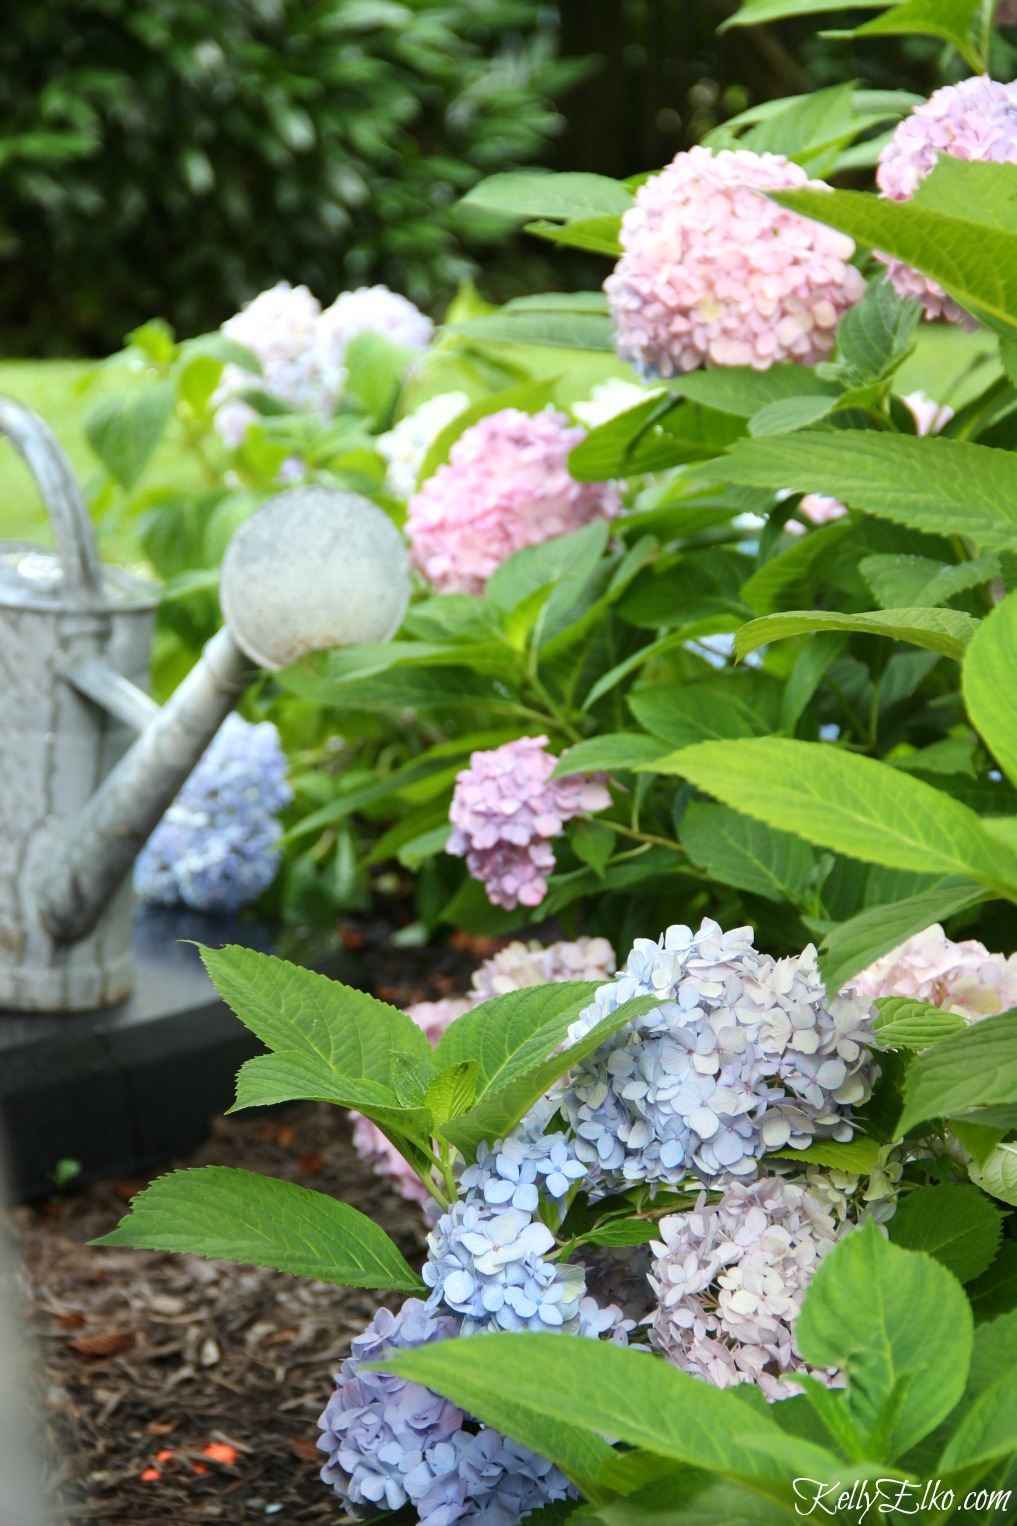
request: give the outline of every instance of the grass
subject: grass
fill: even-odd
[[[123,368],[104,368],[86,360],[0,361],[0,391],[28,405],[50,425],[67,454],[88,498],[103,479],[84,435],[83,419],[99,401],[125,385]],[[897,390],[903,393],[920,389],[932,398],[957,408],[974,396],[1000,372],[994,337],[984,330],[971,335],[947,325],[923,325],[916,349],[898,375]],[[48,524],[34,482],[18,455],[0,440],[0,539],[49,542]],[[581,377],[575,373],[580,357],[574,352],[531,350],[528,362],[540,357],[536,370],[567,377],[562,396],[572,400],[586,394],[595,382],[621,373],[612,357],[583,355]],[[145,475],[147,485],[180,481],[183,474],[178,451],[169,440],[156,453]]]

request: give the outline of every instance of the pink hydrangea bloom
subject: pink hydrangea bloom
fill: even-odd
[[[533,939],[528,943],[515,941],[481,964],[472,977],[471,998],[478,1003],[528,986],[566,981],[608,980],[616,970],[616,954],[608,940],[600,937],[582,937],[574,941],[559,941],[545,947]]]
[[[718,1202],[709,1205],[703,1192],[693,1210],[661,1219],[650,1283],[659,1299],[650,1334],[652,1344],[679,1368],[722,1388],[751,1382],[757,1384],[770,1401],[786,1398],[802,1391],[784,1375],[807,1372],[827,1385],[838,1380],[830,1370],[807,1368],[795,1344],[795,1324],[814,1270],[849,1226],[840,1228],[826,1204],[804,1184],[769,1176],[747,1184],[737,1183],[727,1188]]]
[[[969,1023],[1017,1006],[1017,953],[1008,957],[990,952],[977,940],[955,942],[947,938],[941,925],[934,924],[875,962],[850,982],[856,993],[875,1001],[877,997],[896,996],[913,998],[964,1017]]]
[[[1017,163],[1017,83],[1004,84],[979,75],[940,89],[900,122],[882,153],[876,177],[881,196],[898,201],[911,199],[919,182],[935,167],[937,153],[965,160]],[[887,263],[891,281],[901,296],[918,298],[928,319],[944,317],[971,330],[978,325],[937,283],[898,259],[878,255]]]
[[[638,189],[635,206],[623,215],[621,229],[622,256],[605,283],[619,352],[644,378],[667,377],[705,364],[765,368],[786,359],[812,365],[830,353],[840,315],[863,295],[865,282],[850,262],[855,246],[849,237],[780,207],[762,192],[814,186],[800,167],[780,155],[693,147]]]
[[[490,902],[507,909],[539,906],[548,891],[546,876],[556,865],[550,840],[561,834],[565,822],[581,814],[607,808],[612,802],[602,779],[577,774],[549,780],[558,760],[544,749],[548,737],[522,737],[493,750],[472,753],[469,768],[458,773],[449,817],[453,828],[445,851],[466,858],[470,874],[484,883]]]
[[[570,425],[565,415],[550,409],[531,415],[510,407],[483,418],[463,432],[452,448],[449,461],[437,470],[408,502],[407,530],[413,564],[439,592],[481,593],[487,579],[508,556],[521,549],[576,530],[598,518],[613,519],[622,507],[613,483],[578,483],[568,473],[568,454],[587,436],[583,427]]]
[[[901,398],[915,419],[916,431],[919,436],[938,434],[954,416],[954,410],[948,405],[940,405],[920,389]],[[820,525],[836,520],[848,512],[846,506],[834,497],[821,494],[805,494],[798,508],[813,525]],[[798,521],[790,519],[784,528],[792,535],[802,534],[805,527]]]

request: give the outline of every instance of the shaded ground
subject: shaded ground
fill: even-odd
[[[200,1523],[337,1523],[346,1520],[335,1497],[320,1483],[315,1423],[331,1391],[331,1376],[382,1298],[376,1294],[340,1289],[265,1270],[160,1253],[94,1248],[86,1243],[115,1226],[144,1180],[100,1182],[61,1202],[14,1209],[15,1231],[24,1249],[29,1317],[37,1338],[37,1405],[44,1418],[50,1483],[58,1503],[55,1526],[196,1526]],[[285,1178],[339,1196],[384,1224],[414,1265],[423,1258],[423,1222],[419,1210],[390,1191],[357,1159],[343,1112],[324,1104],[302,1104],[216,1121],[207,1145],[182,1164],[226,1164]],[[364,951],[377,994],[400,1004],[465,987],[478,955],[490,950],[469,939],[447,952],[386,950],[368,934]]]

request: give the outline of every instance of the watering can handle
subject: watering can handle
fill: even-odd
[[[64,587],[70,598],[90,596],[98,600],[103,597],[103,577],[92,525],[78,485],[66,456],[50,429],[39,416],[13,399],[0,395],[0,433],[7,436],[23,457],[36,480],[50,519],[64,574]]]

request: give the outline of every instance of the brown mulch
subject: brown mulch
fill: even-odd
[[[182,1255],[92,1247],[86,1242],[109,1231],[128,1210],[131,1196],[157,1171],[140,1179],[98,1182],[62,1201],[16,1208],[12,1220],[24,1257],[27,1309],[35,1339],[35,1402],[43,1418],[56,1526],[197,1526],[201,1523],[338,1523],[346,1520],[336,1497],[320,1482],[315,1423],[332,1389],[331,1376],[378,1305],[400,1297],[343,1289],[266,1270]],[[354,1153],[345,1114],[324,1104],[299,1104],[287,1109],[215,1120],[208,1142],[182,1165],[227,1164],[282,1177],[342,1198],[382,1223],[414,1265],[423,1258],[423,1222],[420,1210],[385,1187]],[[463,989],[478,958],[490,951],[480,940],[462,940],[447,951],[382,950],[380,940],[351,928],[351,946],[362,947],[375,993],[399,1004]]]

